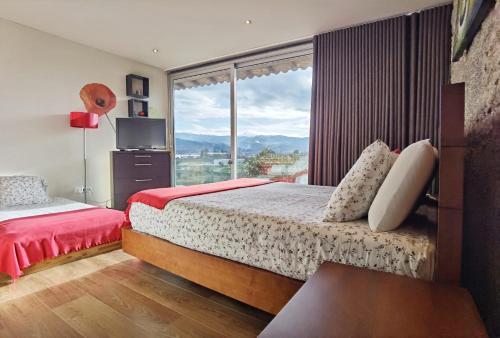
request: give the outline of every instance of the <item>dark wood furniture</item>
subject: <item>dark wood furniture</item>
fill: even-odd
[[[437,235],[436,280],[441,282],[459,284],[461,273],[462,237],[463,217],[463,195],[465,143],[464,134],[464,122],[465,90],[464,83],[445,86],[442,92],[442,106],[440,131],[439,166],[438,228]]]
[[[143,117],[147,117],[149,116],[148,105],[148,101],[141,100],[135,99],[129,99],[128,102],[128,116],[132,118]]]
[[[327,262],[311,277],[259,336],[263,338],[280,337],[427,337],[488,337],[472,298],[466,289],[454,286],[424,281],[401,276],[334,263]]]
[[[148,117],[148,101],[142,100],[149,97],[149,79],[145,77],[133,74],[128,74],[126,77],[126,95],[134,98],[128,100],[128,113],[129,117]]]
[[[265,270],[246,266],[240,263],[179,247],[167,241],[129,229],[123,229],[123,250],[147,262],[233,298],[275,315],[298,289],[303,282],[269,272]],[[452,84],[443,87],[440,136],[440,150],[444,152],[439,163],[439,188],[438,209],[436,262],[434,274],[434,281],[458,285],[460,281],[462,222],[461,203],[455,204],[463,199],[463,147],[454,141],[463,139],[464,88],[463,84]]]
[[[168,187],[171,185],[170,169],[170,154],[166,151],[114,151],[111,153],[112,193],[112,205],[114,209],[123,210],[126,208],[128,198],[133,194],[142,190],[155,188]]]
[[[133,74],[128,74],[126,77],[126,95],[130,97],[141,99],[148,98],[149,96],[149,79],[145,77]]]

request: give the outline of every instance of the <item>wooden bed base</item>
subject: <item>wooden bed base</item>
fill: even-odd
[[[162,239],[132,230],[122,228],[123,251],[151,264],[232,298],[272,314],[277,314],[281,309],[298,290],[302,286],[303,282],[265,270],[182,247]]]
[[[223,294],[275,315],[282,308],[301,286],[303,282],[286,277],[264,270],[178,246],[165,240],[128,229],[123,229],[123,250],[128,253],[156,266]],[[461,263],[463,190],[464,161],[464,84],[444,85],[440,118],[441,124],[439,136],[440,154],[438,179],[439,183],[436,260],[434,278],[436,282],[459,284]]]
[[[50,259],[41,262],[33,265],[23,270],[23,274],[21,277],[37,272],[45,270],[56,266],[65,264],[85,258],[87,258],[101,254],[119,249],[122,247],[122,242],[120,241],[113,242],[96,246],[86,249],[70,253]],[[4,273],[0,273],[0,285],[6,284],[12,282],[11,277]]]

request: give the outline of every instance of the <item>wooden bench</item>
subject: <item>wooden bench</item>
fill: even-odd
[[[292,298],[265,329],[259,337],[383,337],[488,337],[471,295],[465,289],[450,285],[429,282],[406,277],[333,263],[324,263],[319,269]]]

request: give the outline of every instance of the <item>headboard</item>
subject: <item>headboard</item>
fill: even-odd
[[[435,281],[445,283],[460,284],[462,244],[463,210],[464,154],[465,150],[464,129],[464,83],[459,83],[443,86],[442,93],[442,104],[440,116],[439,170],[438,174],[439,182],[437,226],[437,253],[434,277]]]

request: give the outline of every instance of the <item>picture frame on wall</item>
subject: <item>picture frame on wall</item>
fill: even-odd
[[[453,62],[458,61],[465,51],[470,45],[481,24],[487,16],[492,7],[494,6],[495,0],[458,0],[457,7],[456,19],[453,36],[455,37],[453,42],[452,57]]]

